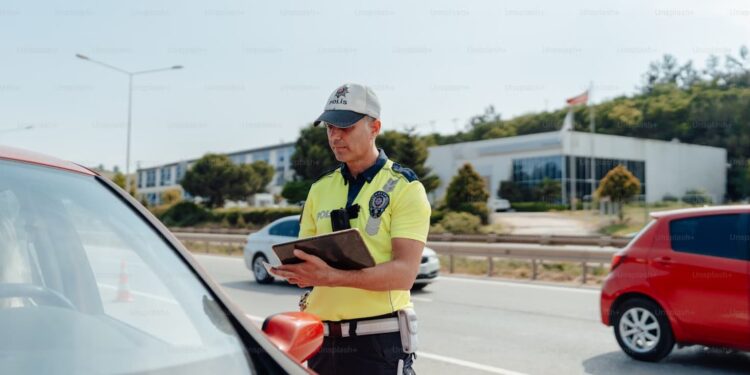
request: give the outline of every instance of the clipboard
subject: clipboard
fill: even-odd
[[[333,268],[345,270],[357,270],[375,266],[375,262],[363,240],[358,228],[348,229],[292,241],[272,245],[273,250],[282,264],[293,264],[302,263],[302,260],[292,254],[295,248],[320,258]]]

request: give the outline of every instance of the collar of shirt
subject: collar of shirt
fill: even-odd
[[[354,183],[359,182],[360,184],[364,183],[365,179],[369,184],[386,163],[388,159],[385,153],[382,149],[377,149],[379,150],[379,154],[374,164],[354,178],[350,172],[346,164],[342,164],[341,169],[342,176],[344,177],[345,184],[350,183]]]

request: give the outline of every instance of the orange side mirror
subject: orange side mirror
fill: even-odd
[[[269,338],[278,348],[286,353],[295,360],[301,364],[316,354],[322,346],[324,334],[324,329],[323,324],[319,318],[313,314],[302,312],[286,312],[269,316],[263,323],[262,329]]]

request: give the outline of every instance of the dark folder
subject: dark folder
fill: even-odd
[[[282,264],[293,264],[300,263],[303,261],[292,254],[295,248],[320,258],[333,268],[348,270],[356,270],[375,266],[375,262],[365,244],[357,228],[353,228],[273,245],[272,248]]]

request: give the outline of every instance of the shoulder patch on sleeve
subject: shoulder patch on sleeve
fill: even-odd
[[[404,167],[399,164],[395,162],[394,162],[391,168],[393,171],[398,173],[404,176],[407,180],[407,181],[411,182],[419,179],[415,172],[408,168]]]

